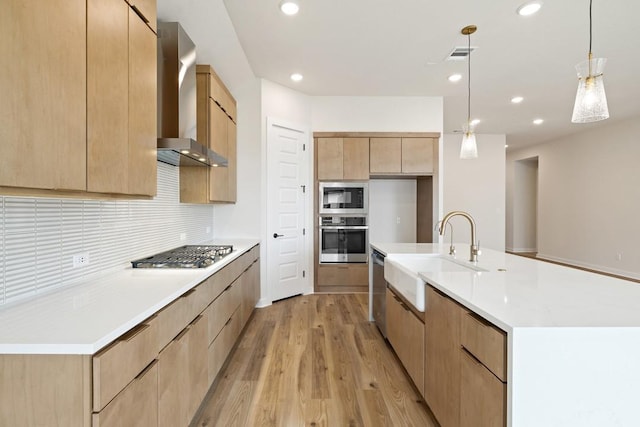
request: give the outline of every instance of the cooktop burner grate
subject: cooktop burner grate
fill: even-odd
[[[131,262],[133,268],[205,268],[229,254],[233,251],[233,245],[187,245]]]

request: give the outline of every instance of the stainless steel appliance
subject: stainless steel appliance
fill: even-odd
[[[319,227],[319,263],[364,263],[368,262],[368,227],[366,215],[357,215],[349,216],[336,215],[332,216],[321,216]]]
[[[319,215],[340,215],[353,214],[368,215],[368,183],[364,182],[319,182]]]
[[[205,268],[220,260],[225,256],[233,252],[233,245],[187,245],[131,262],[133,268]]]
[[[196,142],[197,123],[196,62],[196,47],[178,22],[158,22],[158,139],[157,146],[158,160],[176,166],[227,166],[227,160],[209,148],[206,141]]]
[[[384,262],[385,256],[376,250],[372,250],[371,256],[372,276],[372,314],[375,323],[384,337],[386,338],[386,292],[387,284],[384,277]]]

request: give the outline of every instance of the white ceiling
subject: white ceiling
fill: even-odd
[[[506,134],[511,148],[538,143],[629,117],[640,117],[640,87],[635,81],[640,73],[640,36],[636,19],[640,14],[640,2],[593,0],[593,52],[596,57],[606,57],[605,82],[611,119],[599,123],[580,125],[570,123],[577,82],[574,66],[588,57],[588,0],[546,0],[539,13],[530,17],[519,17],[515,10],[526,0],[300,0],[301,12],[293,17],[284,16],[278,9],[278,0],[158,0],[159,19],[180,21],[198,46],[198,61],[211,63],[230,87],[249,74],[287,86],[309,95],[388,96],[444,96],[444,131],[448,133],[459,130],[466,119],[466,63],[443,60],[454,47],[466,46],[467,38],[459,33],[462,27],[474,23],[478,28],[470,43],[477,48],[472,54],[472,116],[481,119],[476,132]],[[447,81],[447,76],[455,72],[463,74],[463,79],[455,85]],[[288,78],[293,71],[304,74],[303,82],[294,83]],[[516,106],[509,102],[514,95],[522,95],[525,101]],[[532,124],[533,118],[542,118],[546,121],[540,127]],[[247,58],[239,57],[238,42]]]

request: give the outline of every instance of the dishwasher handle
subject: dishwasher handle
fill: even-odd
[[[371,258],[373,263],[382,266],[384,266],[384,262],[385,256],[376,251],[373,251],[371,254]]]

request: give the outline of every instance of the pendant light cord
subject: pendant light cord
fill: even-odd
[[[592,48],[592,0],[590,0],[589,13],[589,56],[591,56]]]
[[[470,114],[470,108],[471,86],[471,59],[470,38],[470,34],[467,34],[468,38],[468,118],[467,122],[468,128],[468,132],[471,132],[470,125],[471,127]]]

